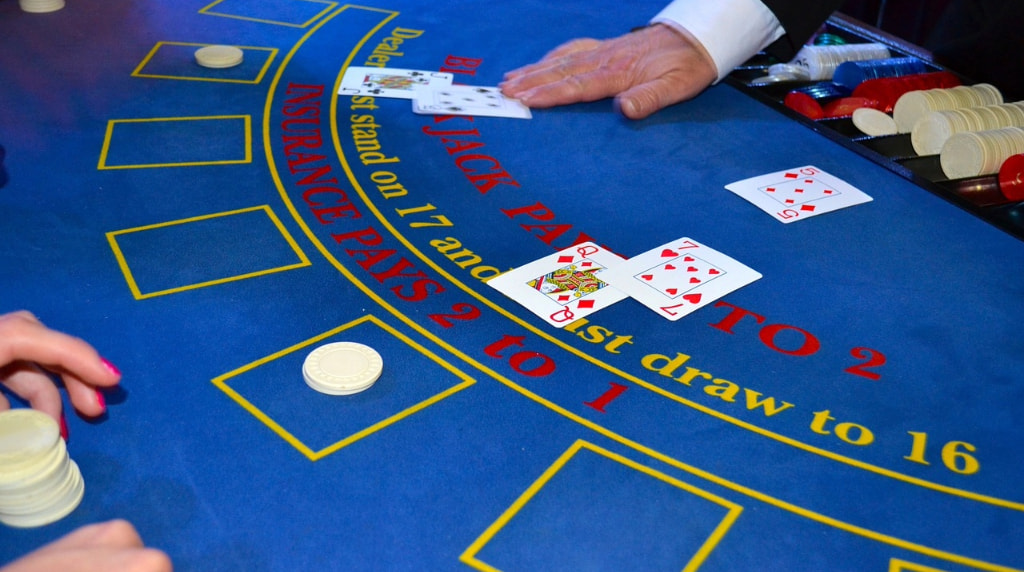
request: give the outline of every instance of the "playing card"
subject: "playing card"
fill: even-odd
[[[807,166],[759,176],[729,184],[725,188],[744,198],[784,224],[859,204],[871,201],[871,197],[849,184],[813,166]]]
[[[339,88],[339,95],[370,95],[387,98],[413,99],[415,87],[450,86],[454,76],[450,73],[391,68],[363,67],[348,67]]]
[[[718,251],[685,237],[638,255],[610,269],[601,276],[604,280],[669,320],[676,320],[760,278],[761,274]]]
[[[434,87],[417,87],[413,102],[413,112],[419,114],[463,115],[531,119],[532,115],[529,108],[517,100],[504,96],[498,87],[460,86]]]
[[[522,266],[488,280],[488,284],[516,301],[555,327],[561,327],[624,299],[627,295],[605,283],[603,278],[608,269],[622,263],[624,259],[590,242],[576,245]]]

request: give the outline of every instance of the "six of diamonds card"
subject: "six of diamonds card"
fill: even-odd
[[[761,274],[722,253],[688,238],[684,237],[635,256],[627,261],[617,265],[602,275],[607,282],[666,318],[674,321],[760,278]]]
[[[788,223],[859,204],[871,201],[871,197],[849,184],[813,166],[807,166],[759,176],[729,184],[725,188],[744,198],[781,222]]]
[[[603,279],[609,267],[615,266],[623,262],[622,258],[590,242],[582,243],[537,260],[490,279],[487,284],[510,297],[555,327],[561,327],[624,299],[627,295],[609,285]]]

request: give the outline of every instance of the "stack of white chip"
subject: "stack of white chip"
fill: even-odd
[[[69,457],[57,423],[46,414],[30,409],[15,409],[0,413],[0,522],[15,527],[37,527],[54,522],[64,517],[76,508],[84,495],[84,482],[78,467]]]
[[[33,13],[46,13],[60,10],[65,7],[65,0],[19,0],[19,5],[23,11]]]
[[[1024,128],[1014,127],[1006,128],[983,131],[968,131],[955,134],[947,140],[940,153],[940,164],[945,175],[951,179],[958,179],[998,173],[1004,161],[1014,155],[1024,153]]]
[[[900,133],[911,133],[916,123],[930,112],[950,110],[967,107],[977,107],[1000,104],[1004,101],[1001,93],[996,87],[989,84],[977,84],[970,86],[961,86],[908,92],[898,99],[893,110],[893,116]]]
[[[1024,101],[979,107],[967,107],[948,110],[931,112],[916,122],[911,132],[913,148],[920,155],[931,155],[938,154],[947,140],[957,133],[968,131],[982,131],[998,129],[1006,127],[1024,127]]]
[[[303,364],[303,377],[308,386],[319,392],[332,395],[348,395],[366,390],[377,381],[383,371],[383,361],[378,352],[368,346],[352,342],[335,342],[318,347],[309,354]]]
[[[804,46],[789,63],[790,66],[798,66],[804,68],[809,79],[815,81],[822,81],[832,79],[834,72],[840,64],[850,61],[877,60],[890,58],[890,52],[885,45],[877,43],[861,43],[857,44],[829,45],[814,45]]]

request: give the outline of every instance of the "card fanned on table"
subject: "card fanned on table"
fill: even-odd
[[[620,256],[587,241],[534,261],[488,280],[487,284],[508,296],[555,327],[562,327],[578,319],[619,302],[626,297],[624,293],[610,286],[603,279],[608,269],[624,262]]]
[[[413,99],[416,87],[435,87],[450,86],[453,81],[453,74],[444,72],[406,69],[367,67],[348,67],[339,88],[339,95],[367,95],[386,98]]]
[[[498,87],[489,87],[454,85],[445,87],[432,85],[417,87],[413,101],[413,112],[419,114],[463,115],[528,119],[533,118],[530,109],[519,101],[503,95]]]
[[[496,87],[453,85],[453,74],[445,72],[391,68],[363,67],[348,67],[345,72],[338,90],[339,95],[355,96],[360,95],[413,100],[412,109],[415,114],[436,115],[457,115],[530,119],[532,114],[529,108],[517,100],[507,97]]]
[[[675,321],[728,294],[761,278],[761,274],[722,253],[689,238],[684,237],[635,256],[602,274],[602,278],[615,287],[667,319]]]
[[[759,279],[761,274],[716,250],[684,237],[626,260],[594,243],[582,243],[529,263],[491,279],[487,283],[519,303],[555,327],[561,327],[616,303],[629,296],[670,320],[677,320],[722,297]]]

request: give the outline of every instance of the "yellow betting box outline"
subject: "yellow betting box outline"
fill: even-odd
[[[490,572],[500,572],[498,569],[476,558],[481,549],[514,518],[518,513],[580,450],[585,449],[676,487],[687,493],[695,495],[725,508],[727,512],[709,536],[683,569],[684,572],[691,572],[698,569],[732,526],[743,510],[742,506],[731,501],[674,478],[620,455],[583,440],[578,440],[566,451],[478,538],[460,555],[460,561],[478,570]]]
[[[314,462],[366,437],[398,422],[476,383],[476,380],[461,371],[424,347],[373,315],[368,314],[343,325],[214,378],[212,383],[310,460]],[[380,328],[462,380],[461,382],[416,404],[340,440],[316,452],[300,440],[228,385],[228,380],[288,354],[316,344],[339,333],[365,323],[370,323]]]
[[[891,558],[889,565],[888,572],[946,572],[945,570],[919,564],[914,563],[896,558]]]
[[[338,157],[353,187],[377,219],[404,245],[427,265],[472,297],[549,342],[632,383],[719,419],[805,451],[871,472],[956,496],[1024,512],[1024,504],[941,485],[872,465],[785,437],[678,396],[611,366],[535,327],[466,286],[415,247],[380,213],[356,178],[341,148],[337,125],[337,91],[344,73],[364,44],[389,21],[398,16],[398,12],[347,4],[319,22],[300,39],[285,56],[272,81],[265,104],[263,126],[264,147],[271,175],[283,201],[296,222],[324,258],[370,299],[412,329],[488,376],[538,404],[598,434],[674,467],[755,500],[820,524],[881,543],[937,558],[986,570],[1001,572],[1024,572],[1014,568],[975,559],[892,536],[819,513],[719,476],[670,456],[615,432],[527,389],[444,341],[390,304],[341,263],[304,222],[280,178],[273,153],[269,119],[272,113],[273,95],[291,59],[308,38],[327,22],[348,10],[379,11],[388,15],[353,46],[337,77],[330,109],[333,141]]]
[[[234,46],[244,51],[248,50],[269,52],[268,58],[253,80],[181,75],[147,73],[143,71],[147,64],[154,58],[162,46],[179,46],[206,47],[214,44],[160,41],[152,49],[132,73],[132,77],[214,82],[226,83],[259,84],[269,69],[279,50],[275,48],[251,46]]]
[[[326,4],[325,8],[304,23],[298,24],[290,22],[264,19],[257,18],[224,12],[216,12],[211,9],[227,0],[216,0],[198,11],[202,14],[231,18],[291,27],[302,28],[307,27],[338,5],[336,2],[321,0],[290,0],[293,1],[301,1],[322,4]]]
[[[213,116],[143,118],[109,120],[98,164],[98,170],[107,170],[195,166],[241,164],[247,164],[252,162],[252,144],[251,115],[219,115]],[[107,159],[115,126],[124,123],[149,123],[187,121],[208,121],[233,120],[244,119],[244,159],[232,159],[162,163],[107,165]]]
[[[110,232],[106,233],[107,238],[135,300],[141,300],[236,281],[309,266],[312,264],[268,204],[259,206],[199,216]],[[238,275],[146,293],[141,292],[133,276],[127,260],[117,243],[117,237],[121,235],[216,218],[263,210],[301,261],[294,264],[270,268]]]

